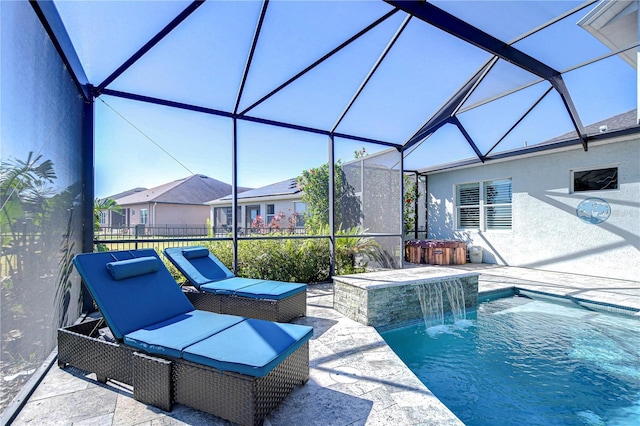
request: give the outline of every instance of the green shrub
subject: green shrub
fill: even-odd
[[[305,283],[325,282],[330,280],[329,270],[330,256],[328,238],[290,239],[266,238],[251,240],[242,240],[238,242],[238,271],[237,276],[241,277]],[[366,261],[357,262],[356,257],[366,259],[366,254],[378,246],[373,239],[365,237],[345,237],[349,232],[338,233],[336,249],[336,274],[340,275],[364,272],[366,268]],[[231,241],[213,241],[204,244],[222,263],[232,270],[233,254]],[[186,278],[169,262],[165,262],[169,270],[178,282],[183,282]],[[361,230],[350,230],[355,233]]]

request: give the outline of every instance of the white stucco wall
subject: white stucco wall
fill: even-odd
[[[428,225],[429,239],[459,239],[483,247],[483,262],[640,281],[640,140],[636,135],[605,144],[590,143],[587,153],[580,148],[434,174],[428,176],[429,203],[428,212]],[[513,225],[511,231],[456,231],[453,200],[455,184],[512,177],[513,203]],[[571,169],[599,168],[618,166],[619,190],[570,193]],[[585,222],[576,215],[576,208],[580,202],[589,197],[605,199],[611,207],[611,215],[605,222],[596,225]]]

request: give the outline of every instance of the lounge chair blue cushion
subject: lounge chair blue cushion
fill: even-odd
[[[255,279],[236,277],[235,277],[213,282],[200,286],[200,290],[211,293],[225,295],[235,295],[238,291],[265,281],[261,279]]]
[[[124,343],[149,353],[180,358],[184,349],[244,320],[246,318],[195,310],[170,319],[127,334],[124,338]]]
[[[115,281],[155,272],[159,269],[159,259],[155,257],[143,257],[128,260],[109,262],[106,266]]]
[[[251,298],[255,298],[275,300],[281,300],[306,290],[306,285],[304,284],[273,281],[262,281],[262,282],[246,287],[239,289],[236,293],[237,296]]]
[[[196,288],[211,282],[233,277],[234,275],[226,266],[210,253],[206,247],[198,246],[187,249],[179,247],[177,248],[168,248],[164,250],[165,255]],[[193,250],[194,254],[202,254],[204,249],[208,255],[200,257],[189,254],[191,258],[185,257],[185,250]]]
[[[278,323],[254,319],[246,319],[200,342],[186,348],[183,352],[183,359],[209,366],[224,371],[231,371],[256,377],[264,377],[283,360],[311,338],[313,333],[312,327],[293,324]]]
[[[189,301],[164,265],[160,265],[157,271],[117,281],[112,276],[107,269],[106,264],[115,261],[153,256],[159,259],[154,249],[142,249],[138,250],[79,254],[72,261],[82,277],[115,337],[120,340],[127,334],[153,324],[162,322],[194,310],[193,305]]]

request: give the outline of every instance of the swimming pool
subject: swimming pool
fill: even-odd
[[[640,425],[640,319],[592,311],[567,304],[519,297],[512,297],[482,303],[475,310],[467,312],[467,319],[454,324],[452,317],[446,325],[427,328],[424,323],[382,332],[382,336],[389,345],[434,394],[467,425]]]

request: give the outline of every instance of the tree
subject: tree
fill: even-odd
[[[94,206],[93,210],[94,218],[94,231],[97,232],[100,227],[100,215],[101,211],[105,211],[112,212],[121,213],[122,209],[114,199],[108,198],[100,199],[96,198],[94,201]],[[105,245],[100,243],[95,245],[98,252],[108,251],[108,247]]]
[[[319,167],[303,171],[302,175],[298,177],[298,186],[303,192],[302,200],[307,206],[307,215],[305,219],[305,227],[312,233],[318,233],[325,226],[329,224],[329,167],[327,163]],[[334,176],[335,182],[334,197],[336,201],[335,215],[334,217],[335,223],[340,225],[342,229],[348,229],[358,225],[361,217],[360,201],[356,196],[353,188],[344,177],[341,160],[337,160],[334,166]]]

